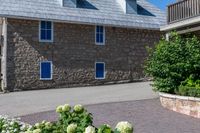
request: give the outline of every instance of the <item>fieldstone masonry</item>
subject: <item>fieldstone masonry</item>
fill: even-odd
[[[54,23],[54,43],[45,43],[39,42],[39,21],[12,19],[8,19],[8,45],[7,70],[8,86],[9,90],[21,90],[36,89],[53,88],[66,87],[79,86],[103,84],[108,82],[127,81],[132,81],[144,78],[143,69],[143,65],[144,61],[147,56],[146,46],[153,47],[155,43],[159,41],[161,35],[161,31],[130,29],[124,28],[106,27],[106,41],[104,46],[95,45],[95,26],[90,25],[86,25],[63,23]],[[40,61],[48,61],[53,61],[53,79],[49,81],[44,81],[40,80]],[[106,65],[106,78],[103,80],[95,80],[95,61],[103,61]]]
[[[187,115],[198,118],[200,118],[200,98],[189,97],[181,96],[172,95],[168,94],[160,93],[160,99],[162,106],[170,110]]]

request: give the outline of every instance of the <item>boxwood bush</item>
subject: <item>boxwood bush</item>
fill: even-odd
[[[179,87],[183,81],[185,81],[191,74],[196,79],[200,79],[200,42],[198,38],[196,36],[190,35],[181,36],[174,32],[172,32],[170,37],[170,41],[168,41],[164,38],[152,49],[153,48],[148,48],[149,52],[149,56],[146,62],[145,66],[145,70],[148,76],[152,76],[154,80],[153,86],[156,91],[164,92],[174,94],[180,94],[179,91],[184,91],[183,87]]]

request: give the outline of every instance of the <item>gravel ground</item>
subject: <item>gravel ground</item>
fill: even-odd
[[[109,124],[114,127],[117,123],[119,121],[128,121],[134,124],[135,132],[133,133],[200,133],[200,119],[193,118],[188,116],[173,112],[166,109],[162,108],[158,99],[152,99],[150,100],[131,101],[127,102],[110,103],[91,105],[86,106],[89,112],[93,113],[94,117],[94,124],[95,126],[99,126],[101,124],[105,123]],[[32,124],[36,122],[42,121],[43,119],[51,121],[53,121],[57,120],[57,116],[55,112],[53,111],[48,111],[50,112],[45,112],[33,114],[25,116],[22,116],[22,121]]]

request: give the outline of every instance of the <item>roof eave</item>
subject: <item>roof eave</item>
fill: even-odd
[[[16,19],[32,20],[38,20],[36,21],[46,20],[54,22],[70,23],[77,24],[92,25],[101,25],[111,27],[127,28],[134,29],[149,30],[160,30],[160,29],[159,25],[158,27],[149,27],[145,26],[147,27],[143,26],[144,27],[140,26],[141,27],[137,26],[133,26],[121,25],[108,24],[98,23],[89,22],[77,21],[63,20],[53,19],[39,18],[29,17],[19,16],[5,15],[1,15],[0,13],[0,17],[2,17]]]

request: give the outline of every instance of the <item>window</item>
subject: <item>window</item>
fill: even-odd
[[[52,62],[50,61],[43,61],[45,62],[41,62],[40,65],[40,79],[43,80],[51,80],[52,78]]]
[[[96,26],[96,34],[95,32],[96,36],[95,34],[96,40],[97,41],[95,41],[97,45],[104,45],[105,43],[105,27],[101,26]]]
[[[96,62],[95,70],[96,72],[96,77],[95,75],[96,79],[105,79],[105,63],[103,62]]]
[[[53,23],[49,21],[41,21],[40,23],[40,27],[39,32],[40,30],[39,39],[40,37],[40,42],[53,42]]]

